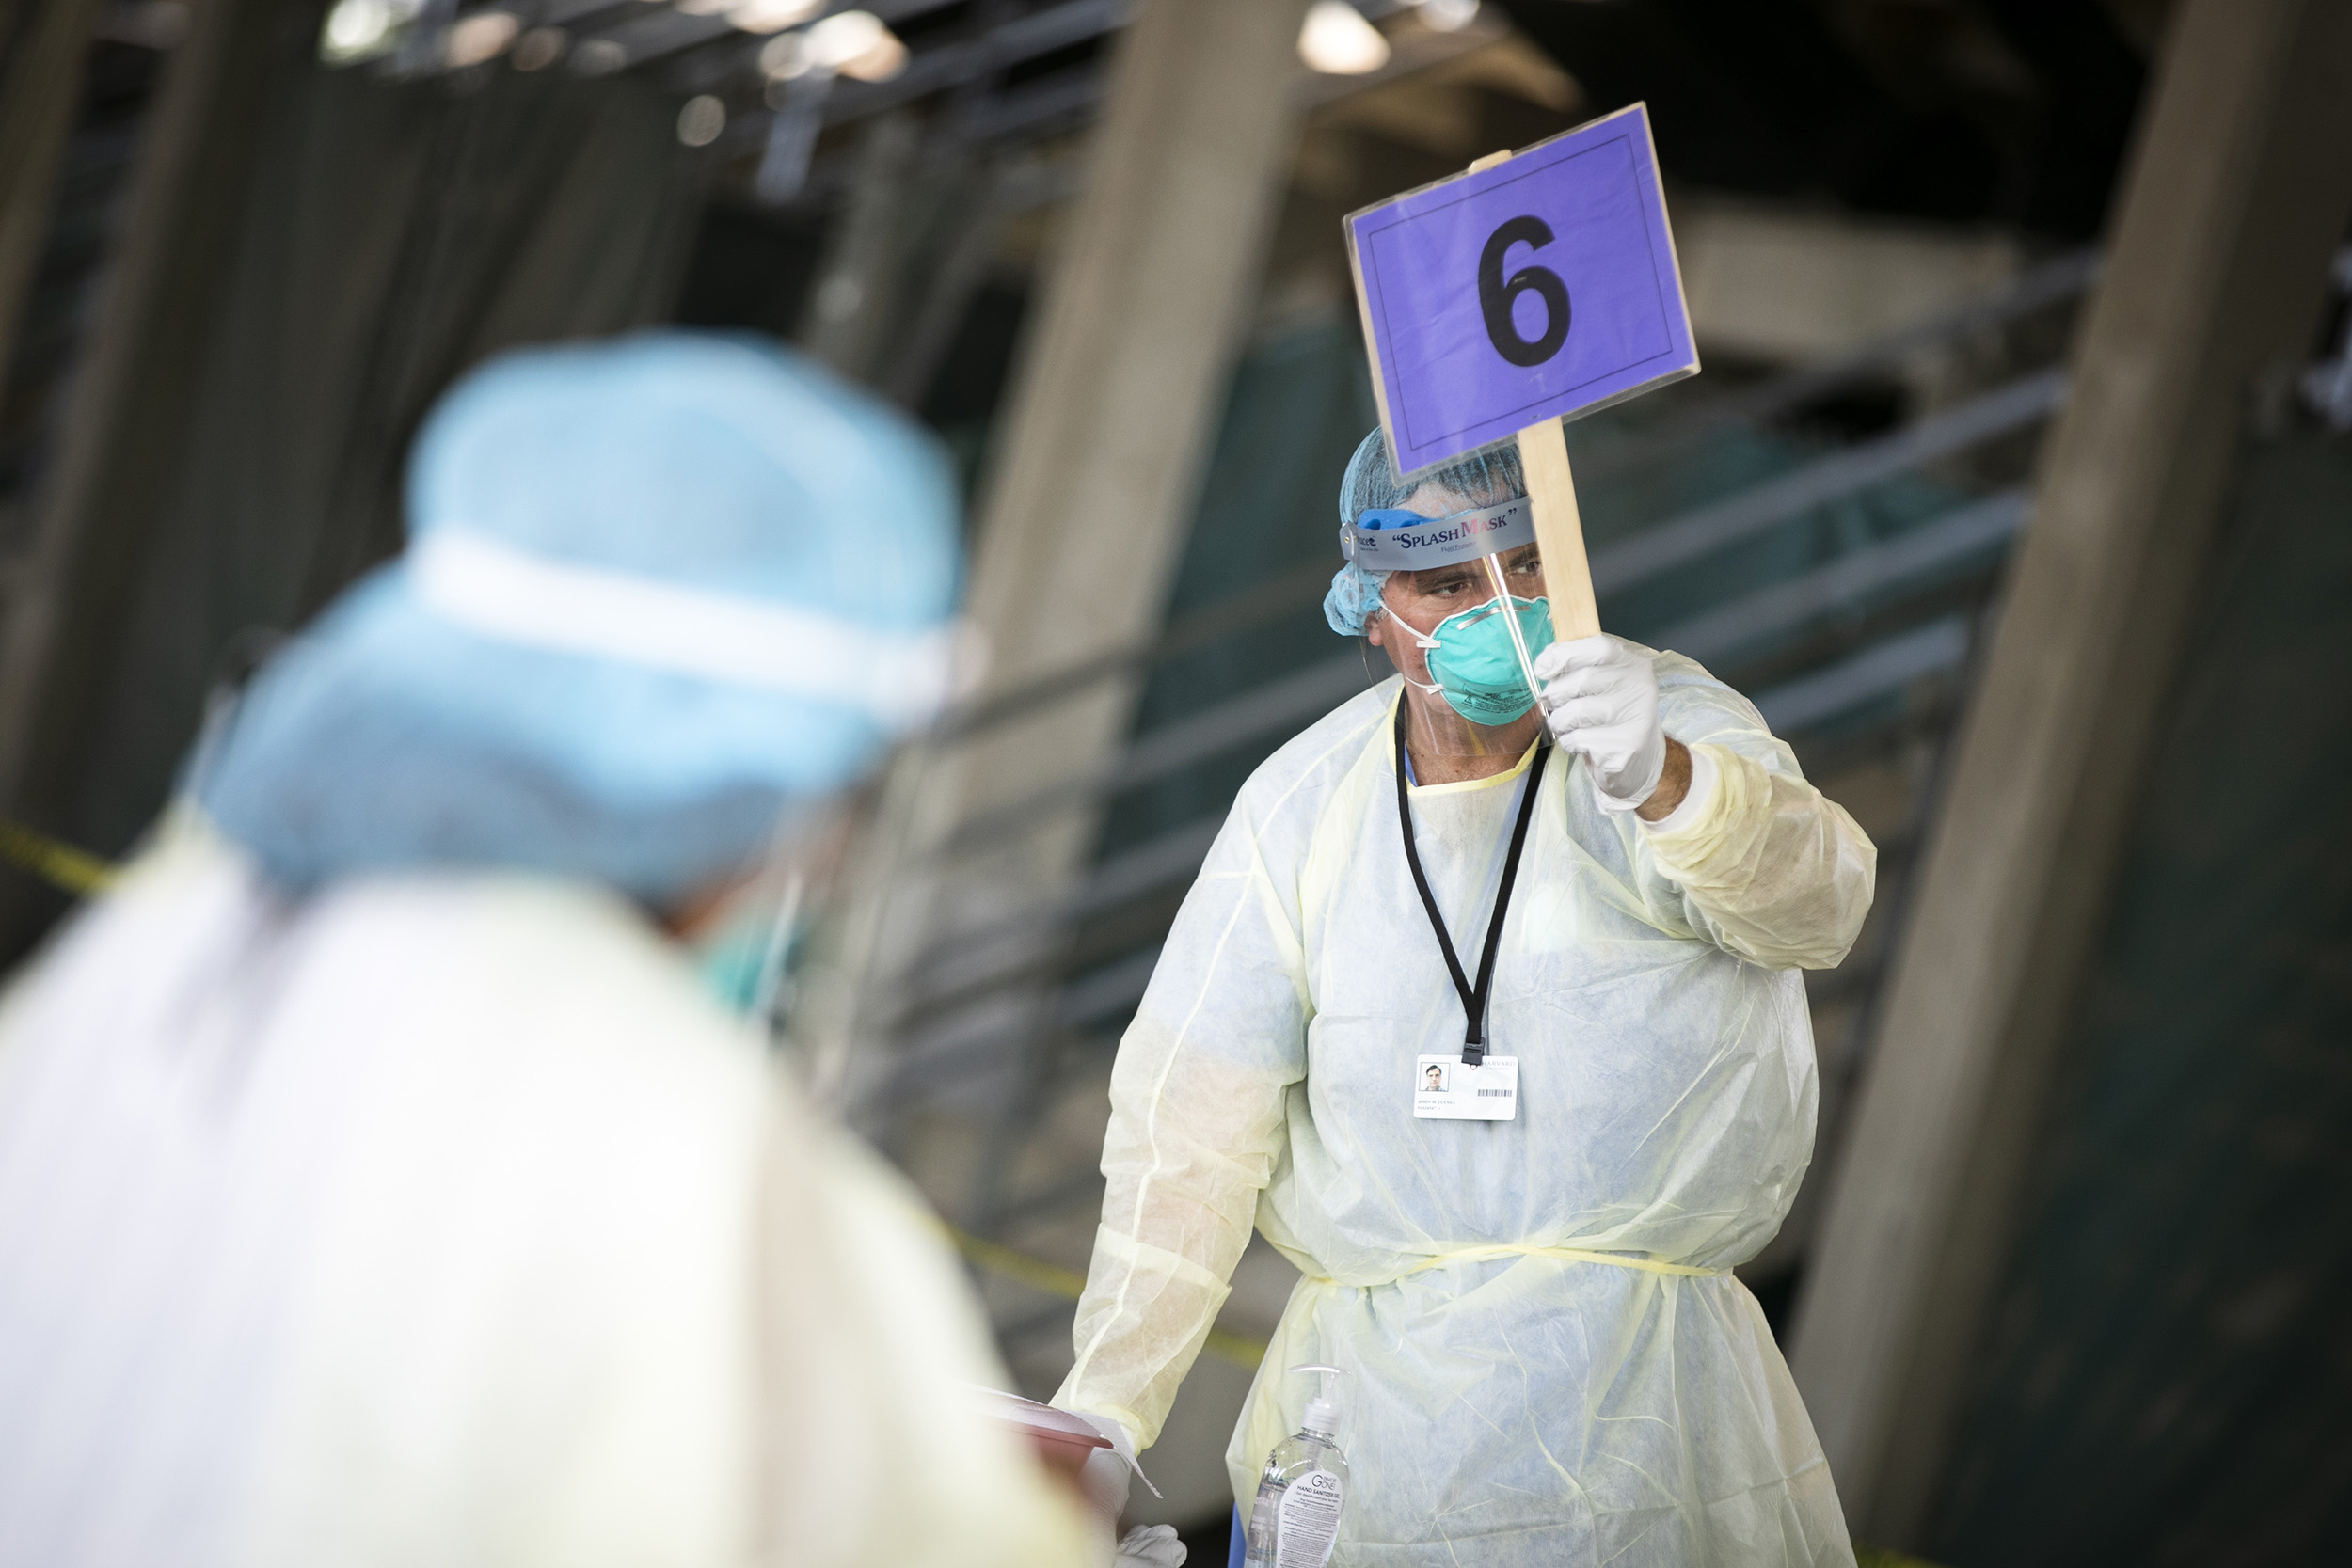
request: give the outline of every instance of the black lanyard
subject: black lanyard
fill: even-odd
[[[1397,801],[1406,856],[1429,921],[1464,1008],[1467,1020],[1463,1061],[1470,1066],[1479,1066],[1486,1053],[1485,1021],[1502,932],[1549,750],[1540,746],[1529,770],[1495,901],[1474,990],[1468,980],[1437,904],[1417,850],[1409,809],[1407,790],[1407,703],[1400,694],[1395,727]]]

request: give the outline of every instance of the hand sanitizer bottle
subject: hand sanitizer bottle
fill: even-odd
[[[1332,1553],[1348,1481],[1348,1465],[1337,1443],[1340,1419],[1330,1380],[1342,1375],[1338,1368],[1311,1364],[1290,1370],[1295,1373],[1319,1373],[1323,1379],[1320,1395],[1307,1405],[1300,1431],[1274,1448],[1263,1475],[1247,1529],[1245,1568],[1325,1568]]]

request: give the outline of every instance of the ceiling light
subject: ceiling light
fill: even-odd
[[[897,75],[906,63],[907,50],[902,41],[873,12],[849,11],[827,17],[807,29],[802,47],[803,56],[811,66],[866,82],[880,82]]]
[[[1389,61],[1390,47],[1385,38],[1347,0],[1317,0],[1307,14],[1298,36],[1297,50],[1301,60],[1311,69],[1323,74],[1358,75],[1377,71]]]
[[[457,22],[450,30],[445,40],[445,57],[451,69],[461,69],[494,59],[514,42],[520,29],[518,19],[510,13],[493,10],[473,15]]]
[[[1475,20],[1480,10],[1480,0],[1418,0],[1417,14],[1420,21],[1434,31],[1453,33],[1468,26]]]
[[[628,52],[622,44],[609,38],[598,38],[586,40],[572,51],[569,64],[575,74],[584,77],[598,77],[623,71],[629,63]]]
[[[325,19],[320,39],[320,55],[327,64],[349,64],[383,54],[396,46],[413,17],[416,6],[387,0],[339,0]]]
[[[682,106],[676,120],[676,135],[680,142],[689,147],[704,147],[716,140],[725,128],[727,117],[723,102],[716,96],[706,94],[692,97]]]
[[[763,74],[771,82],[795,78],[806,72],[811,66],[803,50],[804,35],[798,33],[787,33],[771,39],[762,46],[756,59]]]
[[[552,64],[563,56],[568,45],[567,35],[560,27],[541,26],[526,32],[516,45],[511,62],[517,71],[535,71]]]
[[[774,33],[803,22],[822,8],[827,0],[739,0],[733,5],[716,5],[711,8],[724,10],[730,24],[741,31],[757,34]]]

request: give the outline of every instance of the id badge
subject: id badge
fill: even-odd
[[[1512,1120],[1516,1118],[1518,1062],[1516,1057],[1487,1055],[1478,1067],[1465,1064],[1458,1054],[1417,1056],[1414,1087],[1414,1116],[1420,1119]]]

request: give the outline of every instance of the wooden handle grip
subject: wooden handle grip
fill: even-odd
[[[1597,635],[1600,627],[1571,471],[1561,423],[1553,419],[1521,430],[1518,439],[1536,541],[1542,560],[1555,636],[1564,641]]]

